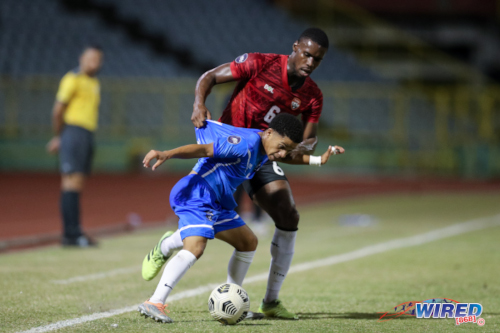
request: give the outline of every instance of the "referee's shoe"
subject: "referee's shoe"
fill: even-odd
[[[61,244],[65,247],[79,247],[81,248],[94,247],[98,245],[98,243],[94,240],[86,235],[82,235],[80,236],[75,238],[63,237],[61,241]]]

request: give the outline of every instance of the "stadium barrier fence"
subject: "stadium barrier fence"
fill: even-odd
[[[466,86],[403,87],[391,84],[317,82],[324,94],[324,107],[320,123],[320,142],[317,153],[325,149],[327,144],[343,145],[348,153],[320,171],[362,173],[428,175],[473,178],[494,178],[500,176],[500,86],[477,88]],[[101,78],[101,101],[99,127],[96,137],[98,147],[95,166],[98,171],[111,172],[123,172],[139,169],[141,156],[150,149],[165,149],[194,142],[194,133],[191,121],[194,88],[196,81],[192,79],[112,78]],[[60,78],[44,76],[20,78],[0,77],[0,171],[57,171],[57,158],[45,154],[45,145],[51,136],[51,111]],[[206,103],[215,118],[220,115],[232,91],[233,84],[217,86]],[[181,170],[189,169],[193,161],[179,161],[168,167]],[[287,166],[291,172],[306,170]],[[308,167],[308,172],[317,172]]]

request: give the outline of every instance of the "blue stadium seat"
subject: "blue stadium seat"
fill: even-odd
[[[9,49],[16,57],[0,57],[0,71],[4,74],[20,76],[34,74],[48,74],[59,75],[76,66],[76,59],[83,45],[89,42],[102,44],[106,51],[106,65],[101,74],[108,76],[157,76],[166,77],[199,76],[200,73],[181,66],[173,56],[153,56],[147,45],[129,40],[126,32],[117,27],[109,27],[94,13],[80,13],[68,12],[58,1],[46,0],[1,0],[0,5],[0,18],[5,28],[0,31],[0,49]],[[218,0],[191,0],[187,2],[155,0],[138,1],[132,0],[93,0],[98,4],[115,6],[120,17],[139,20],[147,33],[159,33],[167,37],[174,47],[188,49],[197,62],[218,64],[230,61],[240,54],[246,52],[270,52],[288,54],[293,41],[308,25],[295,19],[265,0],[242,0],[238,1]],[[313,77],[318,80],[341,81],[378,81],[382,80],[348,56],[332,46],[321,68]],[[10,64],[14,62],[33,63],[37,59],[36,65]]]

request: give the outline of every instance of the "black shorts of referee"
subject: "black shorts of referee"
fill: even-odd
[[[61,134],[61,142],[59,154],[60,170],[62,174],[82,173],[86,175],[90,175],[94,151],[94,136],[93,132],[78,126],[66,125]]]

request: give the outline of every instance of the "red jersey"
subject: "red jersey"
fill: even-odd
[[[292,91],[288,83],[287,68],[288,55],[273,54],[250,53],[241,55],[230,64],[231,71],[234,78],[239,81],[228,104],[218,121],[238,127],[262,129],[268,128],[270,122],[278,113],[283,112],[289,113],[295,116],[301,114],[303,123],[309,122],[317,123],[321,114],[323,101],[322,93],[313,80],[307,77],[299,89]]]

